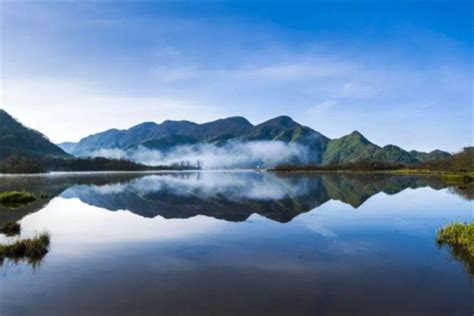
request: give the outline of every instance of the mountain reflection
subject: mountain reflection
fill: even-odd
[[[150,175],[126,181],[102,184],[82,184],[71,186],[60,195],[64,198],[77,198],[87,204],[113,211],[127,210],[143,217],[151,218],[159,216],[169,219],[174,218],[186,218],[202,215],[233,222],[244,221],[254,213],[282,223],[288,222],[298,215],[316,208],[330,200],[338,200],[357,208],[372,196],[380,192],[395,194],[407,188],[429,187],[439,189],[446,187],[435,178],[365,174],[337,175],[296,175],[282,176],[270,173],[248,172],[204,172],[202,173],[182,173]]]
[[[0,191],[23,190],[48,194],[48,199],[38,201],[15,211],[0,211],[0,223],[19,220],[26,215],[40,210],[53,198],[57,196],[68,199],[77,198],[84,203],[112,211],[127,210],[140,216],[150,218],[160,216],[167,219],[176,218],[186,218],[202,215],[233,222],[244,221],[254,213],[282,223],[288,222],[298,215],[318,207],[330,200],[337,200],[357,208],[374,195],[378,193],[395,194],[409,188],[413,189],[425,187],[430,187],[436,190],[449,187],[436,177],[401,176],[382,174],[280,174],[261,172],[181,172],[177,173],[142,174],[87,174],[0,178]],[[465,194],[457,188],[450,191],[456,194]]]

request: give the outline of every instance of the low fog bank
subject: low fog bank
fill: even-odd
[[[201,144],[178,146],[170,150],[162,151],[148,148],[140,146],[135,149],[128,150],[114,149],[102,149],[89,154],[93,157],[102,157],[120,159],[126,159],[151,166],[181,164],[187,164],[205,169],[227,169],[250,168],[268,168],[284,163],[308,163],[310,159],[307,147],[299,144],[289,144],[279,141],[254,141],[252,142],[233,142],[220,146],[209,144]]]

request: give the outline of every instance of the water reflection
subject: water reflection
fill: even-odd
[[[0,179],[0,190],[20,189],[48,193],[49,199],[18,210],[0,210],[1,220],[20,221],[22,237],[27,237],[44,230],[51,232],[51,249],[35,273],[21,263],[0,275],[0,315],[348,315],[430,315],[465,314],[470,312],[470,280],[460,263],[451,260],[447,251],[439,250],[434,240],[437,229],[447,222],[468,220],[471,216],[469,202],[443,189],[448,187],[435,178],[356,174],[348,175],[282,175],[252,172],[82,175]]]
[[[139,174],[92,174],[33,177],[0,178],[0,191],[17,190],[28,190],[37,194],[46,193],[48,198],[38,200],[13,212],[0,205],[0,224],[17,221],[27,214],[42,209],[53,198],[57,196],[68,199],[77,198],[85,203],[112,211],[127,210],[141,216],[149,218],[160,216],[168,219],[175,218],[188,218],[198,215],[203,215],[234,222],[247,220],[251,214],[256,213],[278,222],[288,222],[298,215],[318,207],[330,200],[337,200],[357,208],[373,196],[381,192],[388,194],[396,194],[408,188],[412,189],[428,187],[438,190],[448,186],[435,177],[400,176],[380,174],[360,174],[290,175],[282,176],[270,173],[250,172],[184,172],[147,175]],[[453,193],[467,196],[464,189],[454,188]]]
[[[124,182],[99,185],[77,185],[69,188],[60,195],[65,198],[78,198],[85,203],[110,210],[127,210],[144,217],[187,218],[199,215],[204,215],[229,221],[246,221],[251,214],[255,213],[278,222],[288,222],[298,215],[318,207],[330,200],[338,200],[357,208],[372,196],[380,192],[395,194],[407,188],[431,187],[439,189],[445,186],[435,178],[426,178],[379,175],[355,175],[349,176],[335,175],[311,176],[313,175],[280,177],[274,174],[250,172],[246,173],[239,173],[192,173],[157,175],[152,175]]]

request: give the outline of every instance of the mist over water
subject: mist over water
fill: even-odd
[[[199,165],[202,169],[231,169],[265,167],[273,167],[279,164],[292,162],[307,163],[310,161],[309,149],[306,146],[298,144],[287,144],[281,141],[252,141],[250,142],[230,142],[220,146],[209,144],[182,145],[165,151],[147,148],[143,146],[128,150],[116,149],[102,149],[92,152],[89,156],[96,157],[102,157],[120,159],[128,159],[140,163],[153,166],[160,165],[172,165],[187,162],[195,166]]]

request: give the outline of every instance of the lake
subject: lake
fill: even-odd
[[[47,198],[16,209],[0,208],[0,225],[17,220],[22,226],[21,239],[47,230],[51,236],[50,252],[36,265],[6,260],[0,269],[0,315],[405,315],[472,315],[472,279],[463,263],[452,258],[448,248],[436,246],[435,237],[439,227],[454,221],[472,221],[472,203],[463,192],[449,187],[436,178],[374,174],[278,174],[246,171],[234,172],[204,172],[146,173],[66,174],[0,177],[0,191],[23,190],[48,194]],[[16,239],[1,235],[0,243]]]

